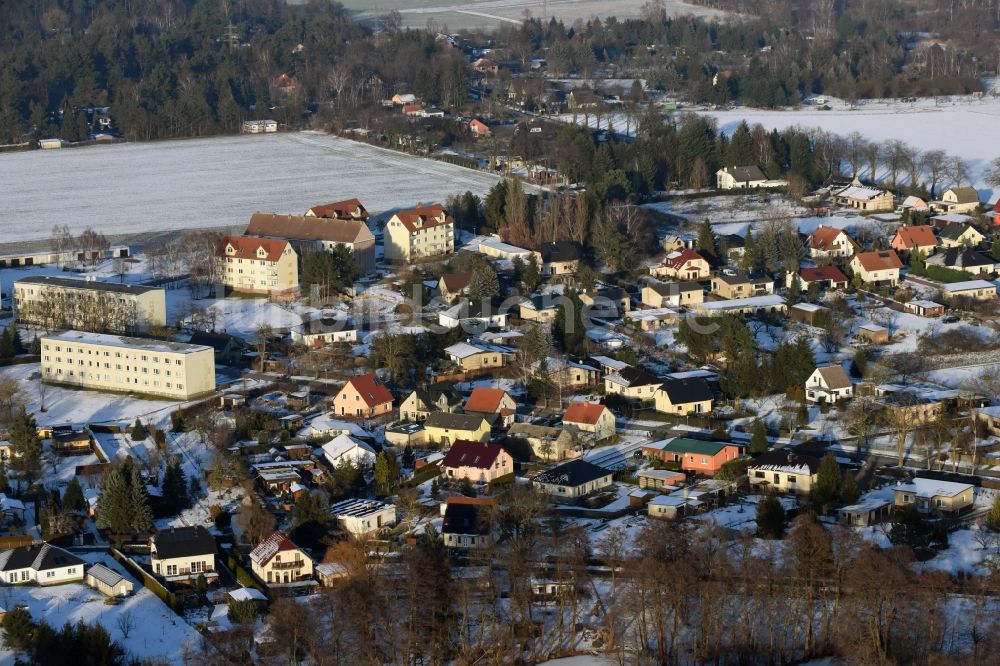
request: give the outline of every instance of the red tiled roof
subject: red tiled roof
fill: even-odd
[[[813,249],[827,251],[834,249],[834,241],[843,233],[852,245],[856,245],[849,235],[840,229],[824,226],[819,226],[808,237],[809,246]]]
[[[687,262],[692,261],[704,260],[704,258],[698,253],[693,250],[685,249],[674,253],[672,253],[665,258],[664,265],[676,269],[681,269]]]
[[[440,465],[445,468],[472,467],[483,469],[489,469],[503,450],[499,445],[459,439],[451,447]]]
[[[596,424],[603,412],[607,409],[605,405],[598,403],[592,403],[580,401],[570,402],[563,417],[563,422],[591,424],[590,425]]]
[[[489,133],[490,131],[489,127],[477,119],[470,120],[469,126],[470,130],[475,133]]]
[[[488,413],[496,413],[500,408],[500,404],[505,395],[507,395],[506,391],[498,388],[480,387],[475,387],[466,402],[465,407],[465,412]]]
[[[275,531],[250,552],[250,559],[262,566],[266,565],[272,558],[280,552],[287,551],[298,550],[298,548],[288,537],[285,533],[281,532]]]
[[[904,248],[909,249],[921,247],[931,247],[937,245],[937,239],[933,232],[932,227],[928,225],[918,225],[916,226],[902,226],[897,229],[896,234]]]
[[[447,212],[442,204],[431,204],[397,212],[393,217],[399,220],[410,233],[440,225],[453,223],[453,219]]]
[[[472,272],[457,272],[443,275],[441,279],[448,292],[452,293],[456,293],[469,286],[472,276]]]
[[[799,273],[801,279],[807,282],[823,281],[842,282],[848,282],[846,275],[838,268],[834,266],[823,266],[821,267],[802,268]]]
[[[903,265],[897,254],[891,250],[883,250],[879,251],[875,251],[859,253],[855,256],[866,271],[872,271],[892,269],[900,269]]]
[[[245,259],[261,259],[271,262],[278,261],[288,244],[287,240],[265,238],[254,236],[225,236],[220,239],[215,255]],[[258,256],[258,251],[262,247],[266,253],[264,257]],[[235,251],[231,254],[227,253],[226,248],[231,245]]]
[[[368,407],[371,407],[393,401],[393,397],[391,393],[378,377],[376,373],[373,372],[354,377],[349,380],[348,384],[354,387]]]
[[[317,217],[343,219],[367,219],[369,215],[368,212],[357,198],[349,199],[316,206],[309,210]]]

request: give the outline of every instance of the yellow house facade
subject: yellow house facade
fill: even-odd
[[[489,440],[491,431],[490,423],[481,415],[473,414],[438,412],[433,412],[424,420],[425,434],[425,443],[433,445],[448,445],[460,440],[466,440],[478,442],[485,442]]]
[[[297,292],[299,288],[298,257],[290,241],[249,236],[229,236],[221,238],[216,255],[217,273],[221,284],[238,292],[266,294],[285,294]]]

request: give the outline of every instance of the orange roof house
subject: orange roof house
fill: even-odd
[[[455,250],[454,231],[454,218],[449,215],[443,205],[439,204],[424,205],[419,203],[416,208],[398,211],[385,224],[384,257],[390,261],[408,261],[419,258],[452,254]]]
[[[472,134],[476,137],[483,137],[490,136],[492,132],[489,127],[477,119],[472,119],[469,124],[469,128]]]
[[[254,236],[234,236],[222,236],[217,246],[216,255],[241,259],[262,260],[268,262],[274,262],[278,261],[289,244],[288,240],[266,238]]]
[[[476,387],[469,396],[464,407],[465,413],[488,414],[498,414],[506,420],[512,420],[517,406],[516,402],[504,389],[485,387]]]
[[[902,226],[898,228],[890,244],[893,249],[900,252],[911,252],[915,251],[930,253],[936,246],[938,241],[930,225],[918,225],[914,226]]]
[[[844,230],[820,225],[806,238],[811,257],[849,257],[860,247]]]
[[[592,433],[596,442],[614,435],[616,431],[615,415],[603,404],[580,401],[574,401],[569,404],[563,417],[563,424],[569,429],[578,433]]]
[[[391,393],[375,372],[365,374],[351,378],[337,394],[334,399],[334,412],[339,415],[369,418],[389,413],[392,409],[393,403],[393,397]]]
[[[654,268],[650,272],[655,276],[663,276],[672,277],[682,280],[691,280],[695,281],[705,279],[709,276],[711,268],[707,260],[694,250],[688,249],[673,251],[667,255],[662,265]]]
[[[346,220],[359,220],[366,221],[369,217],[369,213],[357,198],[353,198],[345,200],[316,206],[311,208],[306,212],[306,216],[313,217]]]
[[[899,272],[903,265],[895,250],[882,250],[878,251],[862,252],[855,255],[850,262],[850,269],[866,283],[878,286],[895,286],[899,280]]]
[[[422,102],[416,102],[412,103],[402,105],[402,110],[405,115],[412,116],[419,116],[423,110],[423,106]]]

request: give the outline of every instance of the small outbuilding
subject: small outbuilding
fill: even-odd
[[[134,584],[123,575],[99,563],[90,567],[86,572],[85,581],[87,585],[110,597],[127,597],[134,591]]]

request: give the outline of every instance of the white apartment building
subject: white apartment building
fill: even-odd
[[[289,241],[251,236],[226,236],[221,239],[216,252],[217,274],[222,285],[239,292],[269,294],[286,294],[298,292],[299,287],[298,256]]]
[[[133,334],[153,327],[166,325],[165,289],[156,287],[50,276],[29,276],[15,282],[13,288],[13,304],[18,321],[51,329],[68,329]]]
[[[206,346],[74,331],[66,331],[41,338],[41,377],[46,383],[61,384],[106,391],[146,394],[181,400],[186,400],[215,390],[214,349]]]
[[[384,246],[384,256],[388,261],[409,262],[418,259],[451,254],[455,251],[455,243],[454,220],[439,203],[408,210],[399,211],[390,218],[385,227]]]

